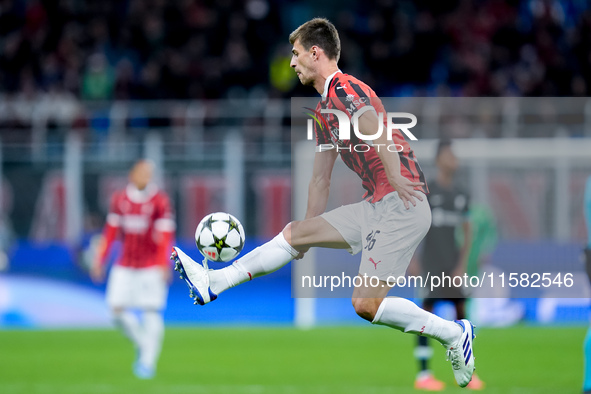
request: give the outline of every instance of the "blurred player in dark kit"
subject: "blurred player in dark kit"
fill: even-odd
[[[424,278],[428,274],[440,277],[444,274],[452,276],[463,276],[467,271],[467,262],[470,251],[471,241],[471,231],[469,219],[469,196],[457,182],[455,176],[458,166],[458,160],[453,151],[451,140],[443,139],[438,142],[435,161],[438,171],[436,179],[430,182],[430,192],[428,199],[432,215],[432,224],[423,242],[422,256],[420,262],[420,267]],[[451,287],[439,287],[432,290],[425,288],[424,298],[422,308],[432,313],[436,304],[441,301],[451,301],[455,307],[457,320],[466,318],[465,307],[466,295],[461,288]],[[428,343],[428,338],[424,336],[419,336],[415,356],[418,360],[420,371],[415,381],[415,388],[430,391],[439,391],[444,389],[445,384],[435,378],[429,369],[428,364],[433,352]],[[473,389],[483,389],[483,382],[474,374],[472,379],[467,387]],[[463,231],[463,241],[460,248],[456,240],[456,233],[459,229]]]

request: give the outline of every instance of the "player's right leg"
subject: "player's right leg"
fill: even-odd
[[[178,248],[174,246],[171,258],[175,261],[175,270],[179,271],[189,287],[191,296],[197,304],[203,305],[216,299],[219,294],[230,288],[258,277],[272,273],[307,251],[311,247],[316,246],[347,249],[349,245],[337,230],[321,216],[301,221],[292,222],[286,226],[284,230],[270,241],[256,248],[227,267],[219,270],[207,270],[200,264],[196,262]]]
[[[134,372],[137,377],[143,379],[149,379],[155,376],[158,360],[163,342],[165,329],[162,311],[165,306],[168,290],[168,285],[165,277],[162,272],[162,268],[158,266],[144,268],[136,270],[135,292],[134,307],[141,311],[141,317],[142,341],[140,350],[136,361],[134,365]]]

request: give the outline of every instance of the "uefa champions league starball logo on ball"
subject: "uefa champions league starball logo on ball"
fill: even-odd
[[[245,233],[242,224],[231,214],[222,212],[218,212],[207,215],[199,224],[196,230],[195,235],[196,244],[199,250],[207,260],[218,262],[226,262],[235,258],[241,251],[244,245],[245,239]]]

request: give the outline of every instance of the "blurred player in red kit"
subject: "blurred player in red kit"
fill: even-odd
[[[95,282],[101,282],[105,279],[106,261],[114,241],[118,236],[122,241],[122,252],[109,274],[106,293],[107,302],[112,312],[115,323],[133,343],[137,352],[137,358],[133,366],[133,371],[138,378],[148,379],[154,376],[164,334],[164,326],[162,311],[165,305],[171,274],[170,262],[168,257],[175,233],[175,225],[174,216],[168,196],[152,182],[154,167],[149,160],[138,160],[129,172],[129,183],[125,189],[116,192],[113,196],[103,233],[103,237],[92,265],[91,276]],[[134,311],[141,311],[141,317]]]

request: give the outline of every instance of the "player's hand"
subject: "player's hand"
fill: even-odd
[[[298,260],[299,260],[303,258],[305,254],[309,249],[310,248],[305,248],[305,250],[299,250],[299,254],[293,259]]]
[[[403,202],[406,209],[410,208],[410,204],[416,206],[416,199],[423,201],[423,199],[421,196],[414,188],[418,186],[422,186],[425,184],[422,182],[413,182],[405,177],[401,175],[397,175],[390,180],[391,186],[397,191],[399,196]]]
[[[163,279],[166,283],[171,284],[172,282],[172,272],[171,268],[167,265],[166,265],[162,267],[162,275]]]
[[[98,263],[94,263],[91,268],[90,273],[91,278],[94,283],[97,284],[103,283],[105,278],[105,269],[104,265]]]

